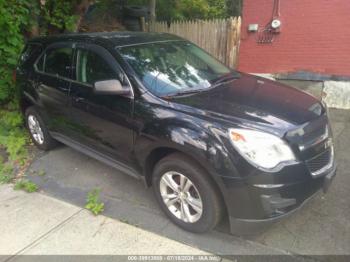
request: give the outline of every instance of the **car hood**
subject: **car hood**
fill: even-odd
[[[324,109],[321,103],[314,97],[294,88],[271,80],[242,73],[239,78],[216,87],[208,91],[184,97],[177,97],[173,99],[176,104],[192,108],[194,113],[204,114],[229,120],[238,119],[243,119],[258,123],[286,128],[306,123],[318,117],[323,113]]]

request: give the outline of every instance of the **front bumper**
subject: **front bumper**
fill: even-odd
[[[320,179],[321,183],[317,186],[318,190],[312,190],[310,194],[305,195],[304,194],[305,198],[300,198],[299,196],[299,201],[293,201],[289,198],[287,202],[283,197],[279,198],[281,205],[282,209],[286,207],[286,212],[280,212],[280,214],[269,218],[261,219],[245,219],[237,218],[230,216],[230,230],[232,234],[239,235],[250,235],[259,233],[265,230],[275,223],[289,216],[295,212],[303,207],[307,202],[313,198],[323,189],[323,193],[327,192],[331,184],[333,179],[336,175],[336,168],[334,167],[329,173]],[[278,206],[278,198],[274,198],[270,203],[271,207],[267,208],[269,210],[273,210],[273,208]],[[282,206],[285,205],[285,207]]]
[[[326,193],[336,174],[336,166],[334,161],[332,166],[317,177],[312,176],[306,167],[303,163],[286,167],[279,172],[275,173],[266,173],[257,171],[247,178],[240,180],[226,178],[224,182],[227,190],[224,197],[228,211],[230,222],[230,230],[232,234],[244,235],[255,234],[263,231],[272,224],[288,216],[301,207],[310,199],[323,189]]]

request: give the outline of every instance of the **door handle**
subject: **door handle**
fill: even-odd
[[[74,100],[76,103],[83,102],[85,101],[85,98],[79,97],[75,97]]]
[[[67,92],[71,89],[67,88],[59,87],[60,90],[66,92]]]

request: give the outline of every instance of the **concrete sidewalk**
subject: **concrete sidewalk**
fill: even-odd
[[[21,255],[116,255],[210,255],[207,252],[194,248],[116,220],[102,216],[94,216],[87,210],[38,193],[29,194],[21,191],[14,191],[11,185],[1,185],[0,190],[0,260],[17,260],[16,256]]]

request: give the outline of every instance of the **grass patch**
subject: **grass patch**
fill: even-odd
[[[0,167],[0,184],[5,184],[10,183],[12,182],[14,178],[13,171],[13,167],[9,164],[2,164],[1,162]]]
[[[29,140],[28,134],[24,128],[23,118],[16,104],[12,103],[0,109],[0,146],[4,148],[8,155],[9,160],[15,162],[19,163],[20,165],[24,165],[28,157],[27,147]]]
[[[93,189],[95,190],[90,191],[87,196],[85,208],[89,210],[95,215],[97,215],[104,211],[104,203],[100,201],[99,197],[100,195],[100,189]]]
[[[5,175],[1,174],[0,177],[0,184],[8,184],[12,182],[14,178],[14,176],[12,175]]]
[[[15,178],[14,169],[17,172],[23,172],[29,159],[28,147],[30,139],[28,134],[24,127],[23,117],[19,109],[18,103],[13,102],[0,107],[0,152],[2,156],[0,158],[0,184],[11,183]],[[38,189],[30,183],[24,187],[23,183],[19,183],[18,188],[22,187],[29,192],[33,192]]]
[[[37,192],[39,188],[36,184],[28,180],[22,179],[18,181],[17,181],[14,187],[15,190],[23,190],[29,193]]]

